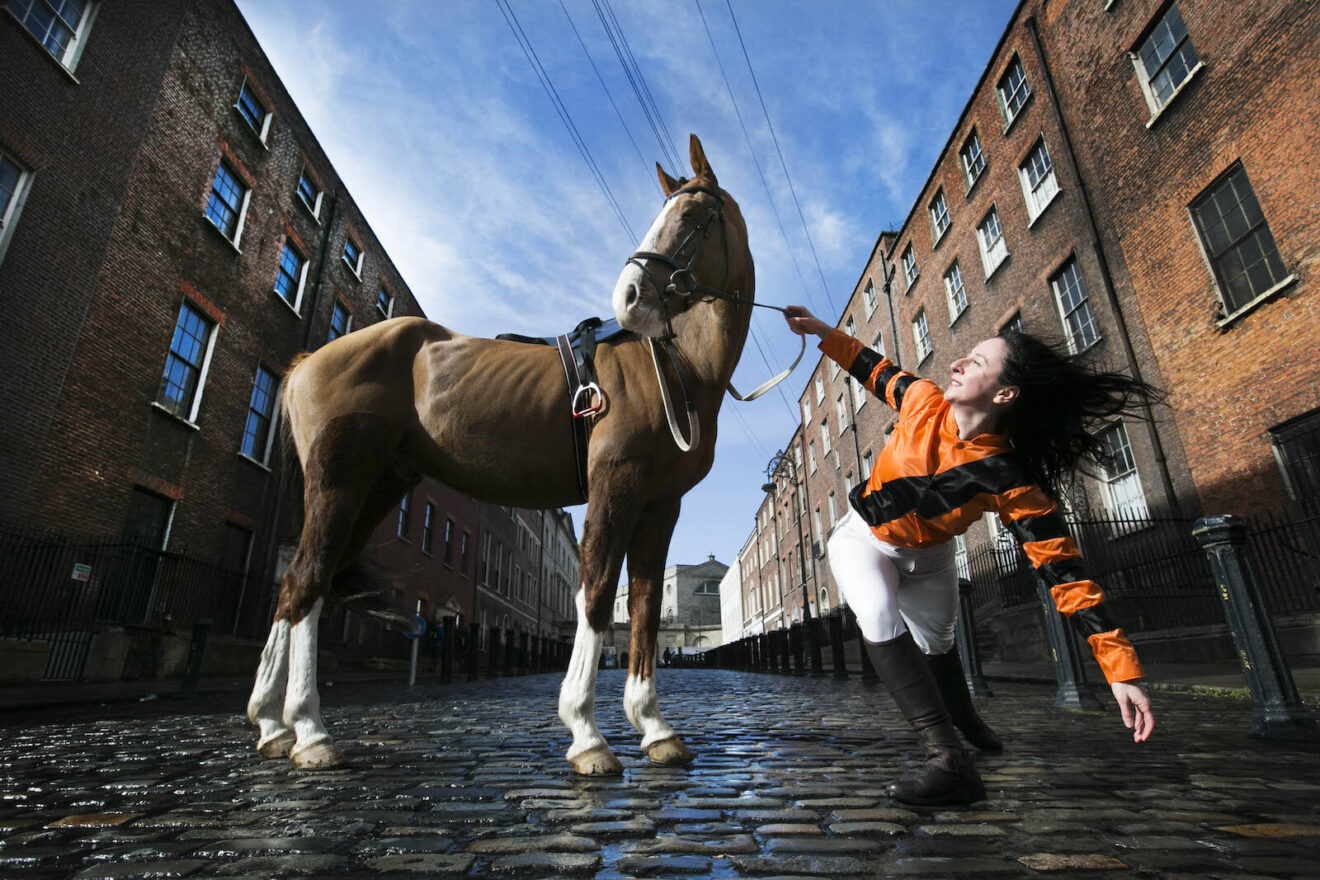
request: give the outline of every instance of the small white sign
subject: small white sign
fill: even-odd
[[[71,579],[75,581],[85,582],[89,582],[92,569],[91,564],[78,563],[74,565]]]

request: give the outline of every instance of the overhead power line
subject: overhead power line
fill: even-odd
[[[815,262],[826,297],[832,310],[838,314],[827,284],[797,195],[764,100],[739,27],[730,0],[726,0],[730,15],[760,103],[785,175]]]
[[[630,242],[638,241],[619,204],[573,121],[570,113],[559,97],[557,91],[507,0],[495,0],[519,45],[573,141],[624,229]]]
[[[611,9],[608,13],[602,6],[602,0],[591,0],[595,8],[621,66],[640,105],[656,140],[660,147],[662,156],[677,171],[682,167],[677,151],[661,131],[665,127],[653,100],[648,101],[649,89],[645,88],[640,71],[620,29],[616,32],[618,25]]]

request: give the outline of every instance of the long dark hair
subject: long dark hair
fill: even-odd
[[[1166,394],[1147,383],[1120,372],[1104,370],[1086,358],[1066,355],[1060,346],[1015,330],[1006,330],[999,335],[1008,347],[1000,378],[1001,384],[1019,386],[1019,395],[1006,412],[1003,427],[1018,454],[1029,479],[1055,499],[1071,482],[1076,471],[1095,473],[1089,465],[1105,468],[1111,466],[1109,445],[1093,432],[1106,421],[1122,414],[1149,421],[1148,404],[1161,402]]]

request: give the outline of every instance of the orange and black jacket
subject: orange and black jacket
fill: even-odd
[[[934,546],[965,532],[985,511],[994,511],[1019,541],[1038,574],[1050,585],[1055,605],[1087,640],[1108,682],[1127,681],[1144,676],[1133,646],[1108,614],[1100,586],[1085,577],[1081,556],[1054,502],[1026,478],[1006,435],[984,434],[970,440],[960,439],[952,411],[938,386],[903,370],[837,328],[821,344],[819,349],[900,414],[893,433],[884,446],[867,481],[850,491],[849,501],[879,539],[893,545],[918,548]]]

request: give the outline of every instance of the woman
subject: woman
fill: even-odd
[[[872,666],[924,747],[928,760],[919,772],[889,785],[894,799],[914,804],[967,804],[986,798],[985,790],[954,725],[981,749],[999,749],[999,739],[974,712],[953,642],[957,607],[957,577],[951,540],[987,511],[997,512],[1048,584],[1057,607],[1088,640],[1135,742],[1145,742],[1155,725],[1148,697],[1136,682],[1144,675],[1131,643],[1107,614],[1100,588],[1083,574],[1080,556],[1053,499],[1081,460],[1103,461],[1105,445],[1086,430],[1095,420],[1127,411],[1131,403],[1158,398],[1156,390],[1123,374],[1089,370],[1026,334],[1011,332],[981,342],[952,364],[947,389],[904,371],[848,335],[820,321],[802,306],[789,306],[784,315],[793,333],[821,337],[820,349],[900,415],[868,479],[849,493],[853,511],[837,525],[827,545],[830,567],[850,608],[855,612]]]

